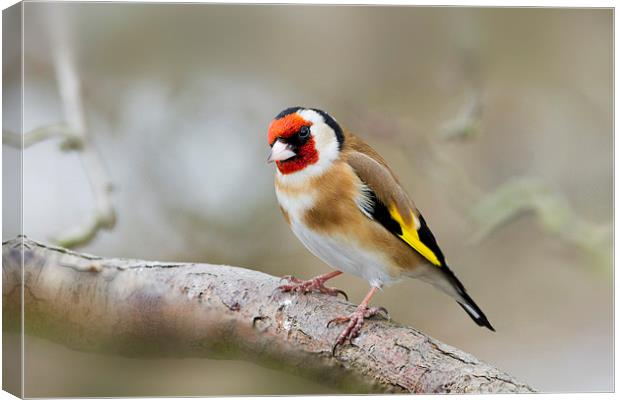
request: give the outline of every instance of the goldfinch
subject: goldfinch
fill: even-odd
[[[396,282],[405,277],[418,278],[431,284],[455,299],[458,303],[477,324],[494,331],[486,316],[467,293],[463,285],[448,267],[444,256],[426,222],[385,161],[376,151],[359,138],[341,128],[334,118],[322,110],[302,107],[291,107],[280,112],[268,127],[268,140],[271,150],[268,161],[276,164],[275,189],[280,208],[288,225],[308,250],[336,271],[303,281],[288,275],[289,284],[280,286],[280,291],[303,293],[317,291],[331,295],[345,294],[341,290],[324,286],[325,282],[345,272],[361,277],[370,283],[370,291],[351,315],[338,317],[327,323],[348,323],[337,339],[334,348],[359,336],[364,319],[378,314],[383,308],[368,307],[371,299],[378,289]]]

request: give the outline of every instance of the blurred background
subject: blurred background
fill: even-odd
[[[497,334],[478,328],[452,300],[419,281],[405,281],[378,294],[373,302],[386,307],[394,319],[470,353],[544,392],[613,391],[612,176],[613,157],[612,82],[612,9],[514,9],[350,6],[55,3],[24,3],[24,131],[33,133],[33,144],[24,151],[24,232],[32,238],[103,256],[230,264],[278,275],[292,274],[305,278],[329,271],[327,266],[307,252],[289,230],[278,210],[273,187],[274,166],[267,164],[266,130],[271,119],[287,106],[300,105],[324,109],[383,154],[426,217],[453,268],[496,327]],[[240,361],[188,359],[141,360],[78,352],[40,338],[25,338],[25,396],[240,395],[334,393],[319,384]],[[357,303],[367,291],[367,283],[349,275],[333,281]],[[19,72],[19,54],[4,54],[5,78]],[[19,132],[18,109],[4,126]],[[17,232],[8,222],[2,229],[5,241]],[[8,90],[19,93],[19,82],[4,79]],[[5,150],[5,157],[14,157],[18,150]]]

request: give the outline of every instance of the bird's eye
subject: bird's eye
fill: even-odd
[[[310,127],[308,126],[302,126],[299,132],[299,136],[301,139],[305,139],[309,137],[310,135]]]

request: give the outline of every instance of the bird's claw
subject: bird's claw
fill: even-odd
[[[344,299],[348,301],[348,295],[343,290],[335,288],[327,288],[327,287],[324,289],[328,289],[334,292],[333,296],[338,296],[338,294],[341,294],[344,298]]]
[[[316,278],[304,281],[290,275],[280,278],[292,282],[292,284],[279,285],[275,290],[278,290],[282,292],[296,292],[305,294],[316,291],[333,296],[337,296],[340,294],[348,301],[348,296],[343,290],[324,286],[324,281]]]
[[[365,319],[370,318],[376,315],[380,315],[389,320],[389,315],[387,311],[384,307],[358,307],[351,315],[347,316],[336,317],[327,323],[328,329],[332,323],[336,324],[348,322],[347,326],[340,334],[336,340],[332,350],[332,355],[335,355],[335,352],[338,346],[344,344],[347,340],[351,341],[359,335]]]

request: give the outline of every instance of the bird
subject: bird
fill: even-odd
[[[408,277],[426,282],[455,299],[476,324],[495,331],[483,312],[470,296],[461,282],[449,268],[446,259],[426,221],[383,157],[361,138],[342,128],[332,116],[320,109],[297,106],[287,108],[277,114],[268,127],[268,143],[271,148],[267,161],[275,163],[275,194],[285,220],[295,235],[309,251],[334,270],[305,281],[291,275],[283,277],[290,283],[277,287],[280,291],[301,294],[318,292],[333,296],[341,294],[348,298],[343,290],[325,286],[325,282],[346,272],[368,281],[370,288],[368,293],[351,315],[336,317],[326,324],[347,324],[335,341],[334,348],[354,339],[360,335],[365,319],[388,313],[383,307],[370,307],[370,301],[377,291]]]

